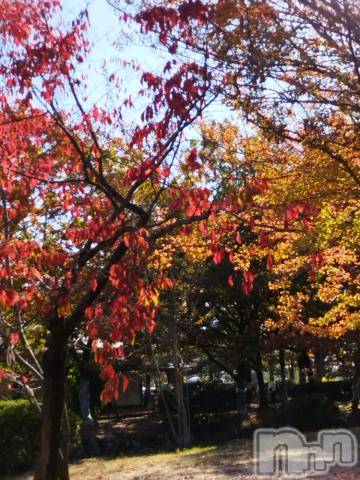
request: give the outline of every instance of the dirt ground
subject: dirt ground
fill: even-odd
[[[253,480],[260,479],[252,473],[252,449],[250,440],[231,441],[222,446],[195,448],[178,452],[142,456],[120,457],[113,459],[86,459],[72,465],[70,471],[72,480],[213,480]],[[328,475],[315,478],[327,480],[354,480],[360,478],[360,468],[335,471]],[[16,480],[27,480],[31,479],[31,475],[16,476]],[[267,480],[262,476],[261,480]],[[11,480],[15,480],[13,476]]]

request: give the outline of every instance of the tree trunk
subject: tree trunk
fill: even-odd
[[[41,422],[40,443],[40,450],[34,480],[68,480],[69,478],[67,458],[64,447],[61,449],[62,442],[61,435],[61,426],[65,395],[65,344],[66,344],[62,320],[58,318],[52,323],[46,351],[44,355],[43,366],[44,375],[43,388],[42,418]]]
[[[352,380],[352,411],[357,413],[359,405],[360,401],[360,355],[356,353],[354,360],[354,372]]]
[[[246,398],[245,387],[242,381],[238,381],[236,386],[237,400],[236,409],[241,423],[246,417],[247,413],[246,402]]]
[[[282,402],[284,408],[287,404],[288,398],[287,386],[286,379],[285,356],[284,348],[280,348],[279,351],[279,360],[281,376],[281,384]]]
[[[294,362],[292,358],[290,360],[289,368],[288,366],[289,372],[289,377],[292,382],[295,382],[295,371]]]
[[[96,427],[95,422],[92,415],[91,408],[91,404],[90,381],[88,376],[84,372],[80,377],[79,396],[80,412],[82,420],[81,432],[81,436],[82,444],[87,454],[91,456],[95,456],[99,454],[100,450],[96,437]]]
[[[256,372],[258,386],[259,404],[260,409],[264,409],[268,408],[268,402],[266,388],[264,380],[262,360],[260,352],[257,355]]]
[[[236,389],[236,402],[237,418],[236,427],[237,435],[239,435],[240,427],[244,420],[247,416],[246,391],[246,384],[251,382],[251,370],[249,365],[247,361],[242,361],[238,366],[234,377]]]
[[[358,410],[359,403],[360,399],[360,390],[359,386],[360,378],[358,374],[354,374],[354,375],[352,379],[352,411],[355,412]]]
[[[174,319],[173,332],[173,352],[174,374],[174,382],[176,399],[177,415],[177,432],[178,440],[177,442],[179,447],[186,447],[190,446],[192,441],[191,437],[189,417],[187,410],[187,405],[185,401],[183,375],[181,365],[181,360],[178,343],[178,332],[176,319]]]
[[[299,366],[299,383],[301,384],[305,384],[306,382],[306,375],[304,369],[301,369]]]
[[[175,367],[175,388],[177,409],[178,429],[178,447],[187,447],[191,445],[191,436],[186,405],[184,394],[184,386],[182,373],[180,369]]]
[[[312,377],[312,363],[306,350],[302,348],[299,352],[298,356],[299,378],[299,383],[303,384],[306,383],[307,379],[307,373],[308,375],[308,379]]]
[[[179,354],[177,350],[177,341],[174,346],[174,379],[176,400],[177,414],[177,422],[178,426],[177,430],[178,438],[178,443],[177,441],[179,447],[186,447],[190,446],[191,442],[190,426],[189,425],[186,404],[184,394],[184,388],[183,375],[181,369]]]
[[[89,339],[86,346],[83,349],[80,365],[79,397],[80,413],[82,421],[81,434],[82,445],[89,456],[95,456],[101,453],[96,436],[96,426],[91,409],[91,385],[90,380],[92,372],[91,361],[91,340]]]
[[[314,355],[315,375],[315,380],[316,380],[321,382],[323,377],[325,376],[325,361],[326,355],[324,351],[320,349],[316,349]]]
[[[149,407],[150,406],[151,396],[151,378],[149,374],[146,374],[145,379],[145,386],[144,405],[145,407]]]
[[[240,434],[240,429],[241,425],[247,416],[246,393],[245,386],[246,388],[246,380],[251,380],[251,373],[248,372],[247,364],[244,362],[239,365],[237,369],[234,373],[234,378],[236,393],[236,413],[235,432],[238,438]]]
[[[273,363],[271,362],[269,366],[269,377],[271,382],[274,382],[275,380],[275,371]]]
[[[238,439],[239,438],[241,425],[245,419],[247,415],[246,397],[245,386],[243,379],[236,375],[235,381],[236,395],[236,412],[235,433]]]

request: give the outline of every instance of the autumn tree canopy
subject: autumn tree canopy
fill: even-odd
[[[305,331],[314,336],[349,337],[358,327],[358,265],[359,127],[359,6],[352,0],[216,1],[159,2],[120,18],[167,49],[168,58],[160,74],[139,71],[144,109],[133,123],[126,119],[133,106],[132,98],[120,99],[109,108],[90,103],[86,76],[80,71],[91,49],[86,10],[70,24],[64,23],[59,0],[0,0],[1,67],[0,102],[1,155],[0,160],[0,285],[1,331],[11,353],[42,381],[42,416],[41,449],[36,479],[67,478],[60,428],[64,402],[66,349],[70,342],[89,338],[105,384],[102,399],[106,402],[118,395],[120,378],[125,387],[127,379],[114,369],[114,360],[124,356],[124,343],[131,343],[140,329],[154,330],[161,291],[171,288],[172,252],[164,263],[161,241],[179,249],[183,238],[200,237],[204,257],[217,265],[230,261],[229,287],[241,287],[243,296],[252,293],[256,279],[255,262],[272,272],[270,287],[279,300],[276,315],[268,319],[268,330],[299,336]],[[217,99],[224,103],[241,118],[238,124],[203,121],[203,115]],[[0,376],[26,383],[11,367],[0,371]],[[200,136],[185,137],[191,125],[200,128]],[[107,81],[117,90],[123,87],[113,74]]]

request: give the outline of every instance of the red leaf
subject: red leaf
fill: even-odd
[[[88,335],[91,340],[97,338],[98,336],[98,330],[97,325],[91,322],[88,326]]]
[[[310,233],[313,231],[313,227],[311,223],[306,219],[305,220],[304,218],[303,223],[307,231]]]
[[[106,381],[105,386],[100,398],[103,403],[109,403],[114,399],[118,399],[119,394],[118,383],[118,377],[116,374],[113,378]]]
[[[316,272],[312,271],[311,272],[309,276],[310,280],[312,281],[316,281],[317,277],[317,276]]]
[[[228,283],[231,287],[235,287],[234,286],[233,276],[231,274],[228,278]]]
[[[325,265],[325,257],[324,253],[320,252],[319,252],[311,255],[310,260],[311,264],[315,270]]]
[[[97,288],[98,283],[96,278],[91,279],[91,283],[90,281],[92,291],[95,292]]]
[[[268,255],[267,260],[267,268],[270,269],[273,267],[273,263],[274,263],[273,257],[272,255]]]
[[[258,242],[261,247],[261,248],[265,248],[269,246],[270,244],[269,240],[267,236],[261,233],[258,238]]]
[[[15,333],[11,333],[10,336],[9,340],[11,345],[14,346],[17,344],[20,338],[20,336],[18,332],[13,332]]]
[[[199,227],[201,232],[204,236],[207,235],[207,227],[205,223],[203,222],[201,222]]]
[[[253,283],[255,278],[254,274],[250,271],[244,271],[243,274],[244,279],[243,281],[242,288],[245,295],[248,295],[253,289]]]
[[[18,302],[20,298],[18,294],[18,293],[13,290],[7,290],[2,295],[0,299],[4,305],[9,307],[13,306],[18,303]]]
[[[192,149],[189,154],[188,158],[187,159],[187,166],[191,169],[189,170],[194,171],[200,168],[201,166],[199,162],[197,162],[197,151],[196,149]]]
[[[171,171],[170,167],[166,167],[162,170],[162,174],[164,178],[170,177],[169,176],[171,172]]]
[[[116,374],[114,369],[112,365],[110,364],[108,364],[102,371],[101,375],[103,379],[107,379],[111,380],[114,379]]]
[[[156,325],[156,323],[152,318],[149,323],[149,327],[148,329],[150,334],[152,334],[154,332]]]
[[[129,381],[127,377],[128,376],[122,375],[122,391],[124,392],[128,389]]]
[[[225,256],[225,254],[224,250],[217,250],[214,255],[213,260],[215,264],[220,264],[223,260]]]

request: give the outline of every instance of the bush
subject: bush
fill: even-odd
[[[340,412],[334,401],[323,395],[318,393],[314,393],[312,394],[299,396],[291,399],[286,408],[286,418],[290,425],[291,425],[302,430],[312,430],[322,428],[335,426],[339,424],[340,418]]]
[[[40,419],[27,400],[13,400],[11,401],[0,401],[0,471],[4,473],[12,473],[27,468],[32,465],[35,458],[36,452],[35,447],[38,443],[38,439],[40,423]]]
[[[295,397],[317,393],[321,394],[336,401],[350,401],[352,396],[351,382],[347,380],[341,381],[317,382],[313,382],[302,384],[294,385],[290,387],[289,392],[291,397]]]
[[[8,474],[22,471],[33,466],[37,453],[37,448],[39,441],[40,420],[39,416],[30,403],[26,400],[12,400],[8,401],[0,401],[0,470],[1,474]],[[79,419],[75,414],[70,413],[69,417],[71,429],[71,436],[72,442],[76,442],[79,429]]]
[[[234,384],[225,384],[221,382],[213,381],[214,382],[204,383],[200,382],[191,384],[184,385],[184,397],[189,400],[190,410],[191,417],[198,415],[219,414],[236,410],[237,398],[236,390]],[[176,414],[176,404],[175,393],[172,389],[166,388],[163,392],[171,414]],[[246,390],[246,402],[251,403],[253,392],[249,386]],[[159,401],[159,409],[164,415],[165,411],[161,398]]]
[[[201,414],[219,413],[236,410],[236,393],[235,386],[231,384],[225,384],[218,382],[203,383],[194,384],[190,396],[190,408],[192,415]]]

